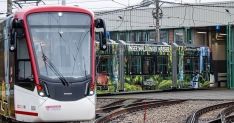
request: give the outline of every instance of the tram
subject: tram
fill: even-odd
[[[94,39],[95,35],[94,30],[96,28],[100,28],[99,36],[100,38],[100,48],[97,49],[106,51],[106,29],[104,20],[98,18],[94,20],[94,14],[90,11],[82,8],[69,6],[36,6],[38,7],[23,8],[18,10],[13,14],[7,17],[4,21],[0,23],[0,65],[1,97],[0,114],[6,117],[7,120],[11,121],[34,122],[57,122],[80,121],[85,121],[95,119],[96,99],[95,74],[95,44]]]
[[[117,93],[120,91],[136,91],[159,90],[167,90],[172,89],[172,81],[176,82],[176,88],[188,88],[209,87],[210,83],[209,79],[210,73],[210,54],[209,47],[205,46],[197,46],[189,44],[179,43],[168,44],[164,42],[133,42],[125,41],[117,40],[119,41],[108,40],[108,50],[104,51],[96,51],[96,56],[100,59],[97,68],[97,88],[98,94],[109,93]],[[96,46],[97,48],[100,42],[96,41]],[[176,55],[173,59],[173,51]],[[177,76],[173,79],[172,76]]]

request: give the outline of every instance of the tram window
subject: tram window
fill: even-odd
[[[202,61],[203,65],[203,71],[208,71],[208,61],[207,57],[203,57],[203,63]]]
[[[30,61],[19,61],[18,64],[18,79],[21,80],[27,79],[31,79],[32,76],[31,65]]]
[[[31,64],[28,53],[28,49],[25,38],[18,40],[17,47],[17,72],[16,74],[17,78],[16,85],[20,86],[26,89],[33,91],[35,87],[35,83],[32,80],[33,78]]]
[[[157,60],[156,64],[157,62],[156,69],[156,73],[159,74],[168,74],[168,56],[157,56]]]
[[[141,74],[141,56],[130,56],[129,61],[129,69],[130,73],[128,74],[134,74],[132,75]]]
[[[107,72],[108,73],[109,72],[108,69],[108,58],[110,57],[107,56],[106,57],[102,57],[101,56],[100,61],[99,65],[100,63],[99,67],[100,65],[99,70],[98,72],[100,73]]]
[[[185,73],[189,73],[193,72],[192,59],[192,57],[184,57],[184,71]]]
[[[27,46],[25,38],[24,38],[20,40],[19,40],[17,44],[17,59],[29,59],[28,49]]]
[[[153,56],[147,56],[145,57],[144,57],[142,62],[143,64],[143,69],[142,67],[143,70],[143,74],[155,74],[155,68],[154,70],[155,66],[155,62],[154,61]]]
[[[199,67],[200,69],[199,64],[199,59],[200,58],[196,57],[194,59],[194,73],[200,72],[199,71]]]
[[[200,68],[199,70],[200,67],[199,66],[199,57],[190,57],[186,56],[188,57],[185,56],[184,59],[184,72],[187,73],[194,73],[199,72]]]

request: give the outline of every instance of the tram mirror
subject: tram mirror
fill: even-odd
[[[10,45],[8,46],[10,46],[9,50],[11,51],[9,52],[14,52],[16,49],[16,44],[17,36],[17,32],[14,32],[12,36],[11,35]]]
[[[103,31],[99,32],[100,46],[100,50],[104,50],[103,51],[107,50],[107,41],[106,30],[106,26],[104,20],[103,20],[99,18],[95,20],[95,27],[98,28],[103,28]]]
[[[105,33],[101,32],[99,32],[100,46],[100,50],[101,50],[105,51],[107,48],[107,42]]]
[[[10,27],[11,29],[15,28],[19,28],[23,29],[24,27],[23,20],[20,20],[12,18],[10,24],[11,22]]]
[[[95,22],[95,27],[98,28],[105,28],[105,22],[101,19],[96,19]]]

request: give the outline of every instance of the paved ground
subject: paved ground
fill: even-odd
[[[218,88],[210,88],[212,89],[204,90],[196,90],[184,91],[166,92],[149,93],[139,94],[135,94],[121,95],[109,96],[97,97],[100,98],[141,98],[158,99],[234,99],[234,89]]]

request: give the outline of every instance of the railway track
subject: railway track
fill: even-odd
[[[99,109],[96,110],[97,113],[103,113],[103,116],[102,116],[97,119],[96,119],[94,123],[104,123],[109,122],[122,115],[124,115],[128,113],[131,113],[137,111],[143,110],[145,109],[167,105],[179,103],[186,101],[187,100],[171,100],[173,101],[165,100],[160,100],[148,101],[138,100],[133,103],[131,103],[127,105],[119,105],[107,107]]]
[[[109,104],[107,105],[109,106],[103,106],[103,108],[100,108],[96,110],[96,113],[108,113],[119,108],[130,107],[130,106],[143,105],[146,103],[148,103],[148,101],[138,100],[134,101],[132,103],[125,105],[126,104],[113,105],[113,106]],[[149,101],[152,102],[163,102],[168,100],[156,100],[154,101]],[[112,104],[117,104],[115,102]]]
[[[106,105],[101,107],[102,108],[110,107],[113,106],[122,104],[123,102],[127,100],[128,99],[121,99],[123,100],[119,100]]]
[[[233,122],[234,120],[234,115],[229,115],[234,112],[234,106],[230,106],[222,110],[221,111],[220,113],[217,117],[217,119],[207,122],[209,123],[226,123]]]
[[[201,115],[214,110],[224,108],[217,117],[220,117],[216,119],[211,121],[208,121],[208,123],[227,123],[229,121],[233,120],[234,116],[234,115],[229,116],[227,115],[234,111],[234,102],[227,102],[229,103],[224,103],[210,106],[203,108],[197,110],[192,113],[187,119],[186,123],[198,123],[198,120]]]

